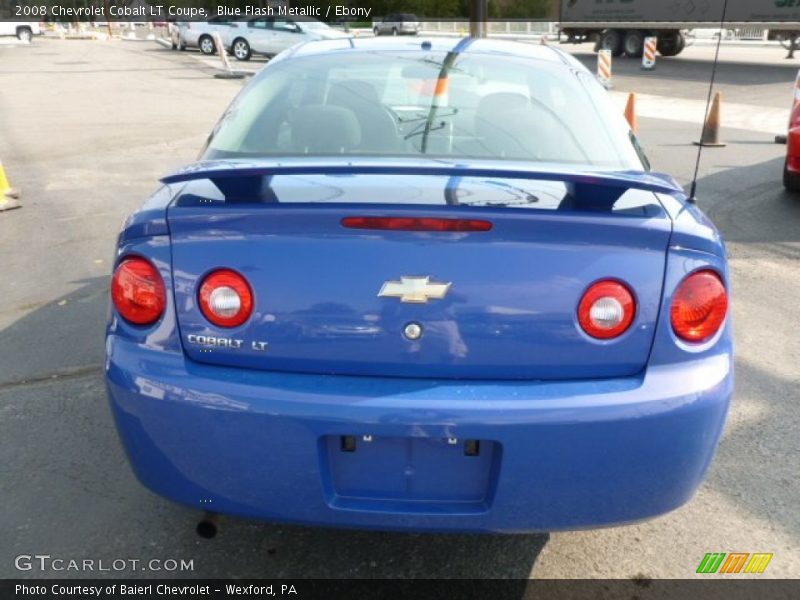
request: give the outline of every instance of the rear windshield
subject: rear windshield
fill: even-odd
[[[644,164],[622,116],[612,107],[605,91],[583,69],[539,59],[473,53],[451,54],[432,52],[373,52],[333,53],[279,60],[266,68],[239,96],[217,126],[203,157],[207,159],[233,158],[348,155],[493,159],[584,165],[617,169],[642,169]]]

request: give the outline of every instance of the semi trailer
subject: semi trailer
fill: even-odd
[[[724,10],[724,29],[743,29],[756,27],[768,31],[771,37],[781,37],[794,43],[800,32],[800,0],[727,0],[727,7],[725,0],[562,0],[560,4],[559,26],[568,43],[595,42],[595,50],[606,49],[616,56],[642,57],[645,36],[657,36],[657,50],[663,56],[675,56],[681,53],[686,44],[686,31],[694,29],[718,27],[722,24]]]

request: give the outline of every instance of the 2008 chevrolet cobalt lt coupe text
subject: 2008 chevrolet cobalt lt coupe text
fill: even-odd
[[[732,391],[732,345],[725,250],[718,232],[669,176],[653,173],[628,127],[587,69],[555,48],[482,40],[394,40],[329,40],[299,45],[275,58],[240,93],[214,129],[199,161],[163,179],[164,184],[123,226],[117,247],[105,372],[115,421],[132,466],[143,484],[167,498],[200,509],[277,521],[383,529],[519,532],[589,527],[628,522],[664,513],[686,502],[698,487],[719,443]]]

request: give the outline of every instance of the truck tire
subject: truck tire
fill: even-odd
[[[675,32],[673,33],[662,33],[658,38],[657,45],[657,49],[660,54],[665,57],[671,57],[676,56],[682,52],[685,47],[685,38],[681,32]]]
[[[637,30],[630,30],[625,32],[623,44],[625,53],[628,57],[637,58],[642,57],[644,50],[644,41],[645,35],[643,31]]]
[[[621,56],[624,50],[623,43],[623,38],[619,30],[610,29],[603,31],[598,42],[597,47],[599,49],[605,49],[611,51],[612,56],[617,57]]]

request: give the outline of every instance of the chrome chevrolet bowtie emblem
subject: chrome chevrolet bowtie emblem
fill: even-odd
[[[441,299],[445,297],[452,283],[442,283],[430,282],[430,277],[401,276],[400,281],[386,281],[379,292],[377,297],[386,297],[399,298],[401,302],[412,303],[426,303],[431,299]]]

